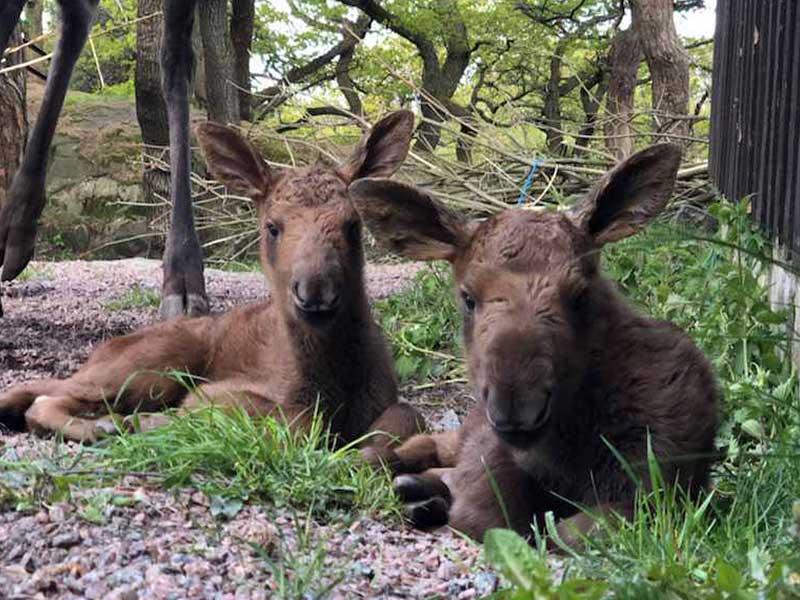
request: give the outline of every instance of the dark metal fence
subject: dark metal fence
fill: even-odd
[[[718,0],[713,76],[710,170],[712,178],[720,191],[733,201],[752,194],[752,217],[767,233],[785,245],[795,260],[800,260],[800,0]]]

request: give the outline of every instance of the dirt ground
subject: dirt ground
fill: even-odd
[[[267,506],[247,506],[228,522],[211,517],[207,497],[191,489],[167,491],[147,485],[141,478],[127,477],[113,488],[74,493],[70,501],[47,506],[34,513],[0,512],[0,598],[278,598],[276,579],[265,560],[251,551],[253,542],[281,553],[310,557],[313,549],[324,545],[327,582],[313,581],[317,586],[337,581],[330,598],[470,598],[484,596],[497,586],[497,577],[481,565],[479,547],[446,530],[428,534],[365,517],[346,523],[313,523],[308,540],[298,536],[297,515]],[[159,291],[160,263],[151,260],[131,259],[118,261],[36,263],[27,280],[4,285],[2,292],[6,316],[0,320],[0,388],[29,378],[68,375],[79,366],[96,343],[111,336],[123,334],[158,318],[155,306],[120,307],[136,284],[145,290]],[[208,270],[207,283],[213,312],[267,297],[266,285],[261,274]],[[406,393],[406,397],[421,408],[435,429],[454,427],[469,401],[467,390],[459,386]],[[0,458],[7,461],[79,451],[79,446],[0,431]],[[397,292],[409,283],[417,267],[409,264],[369,265],[367,272],[369,295],[378,299]],[[86,506],[102,496],[130,498],[128,502],[102,504],[101,514],[87,517]]]

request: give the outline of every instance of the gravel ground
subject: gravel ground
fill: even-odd
[[[498,584],[495,575],[481,566],[479,547],[446,530],[428,534],[365,517],[343,516],[340,522],[306,524],[295,514],[267,506],[245,506],[234,518],[224,522],[211,516],[206,496],[191,489],[171,491],[150,487],[140,478],[128,477],[112,488],[79,490],[69,501],[42,508],[37,513],[0,512],[0,598],[263,598],[284,596],[275,567],[281,557],[300,581],[317,555],[325,562],[323,582],[314,577],[308,584],[317,592],[333,585],[326,598],[470,598],[488,595]],[[37,263],[29,280],[8,284],[3,288],[5,316],[0,322],[0,388],[33,377],[69,375],[83,362],[94,344],[108,337],[122,334],[158,318],[154,307],[109,310],[108,303],[125,297],[135,285],[158,291],[161,265],[153,260],[133,259],[119,261]],[[266,286],[261,274],[208,271],[207,282],[213,312],[266,297]],[[409,391],[408,398],[425,412],[435,429],[455,427],[469,400],[465,386]],[[51,456],[54,452],[78,452],[79,446],[0,432],[0,454],[5,460]],[[418,266],[411,264],[369,265],[367,275],[370,297],[380,298],[396,292],[409,282]]]

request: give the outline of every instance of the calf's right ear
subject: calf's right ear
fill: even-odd
[[[629,157],[607,173],[582,201],[577,204],[570,213],[575,223],[592,237],[598,246],[630,236],[643,228],[663,211],[673,191],[682,154],[680,146],[672,144],[658,144],[643,150]]]
[[[209,170],[213,177],[234,193],[258,200],[266,197],[271,183],[270,169],[254,146],[234,129],[214,122],[206,122],[196,127],[196,135]]]
[[[468,245],[473,229],[472,223],[433,199],[422,190],[396,181],[382,178],[365,178],[354,181],[349,187],[350,196],[361,218],[380,244],[386,248],[405,257],[418,260],[435,260],[440,259],[454,261]]]

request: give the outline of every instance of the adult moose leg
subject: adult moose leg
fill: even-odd
[[[61,10],[62,30],[52,62],[42,103],[21,164],[8,191],[6,202],[0,211],[0,264],[2,268],[2,281],[14,279],[27,265],[33,254],[37,223],[45,203],[45,185],[47,156],[74,66],[87,39],[99,0],[58,0]],[[0,34],[5,35],[5,29],[11,22],[11,16],[6,23],[6,13],[12,14],[18,0],[13,0],[0,14],[3,20],[0,26]],[[7,43],[7,38],[0,42]]]
[[[162,83],[167,107],[170,135],[171,188],[170,197],[172,209],[170,227],[163,262],[163,280],[161,310],[162,317],[171,318],[182,315],[195,316],[208,313],[208,303],[205,288],[202,251],[194,225],[191,196],[190,173],[191,166],[188,93],[191,81],[194,57],[192,52],[191,37],[196,0],[164,0],[164,30],[161,59],[162,71]]]
[[[0,57],[1,59],[7,47],[11,34],[19,20],[21,13],[27,0],[7,0],[4,6],[0,10]]]

